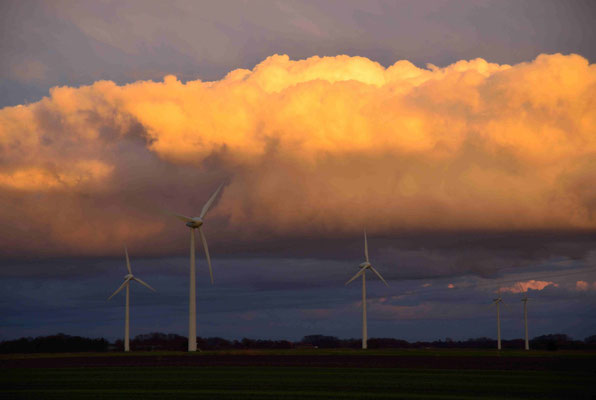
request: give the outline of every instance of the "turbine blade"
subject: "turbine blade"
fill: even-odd
[[[208,247],[207,242],[204,234],[200,225],[198,229],[202,241],[205,252],[206,257],[208,264],[211,282],[212,285],[214,283],[213,276],[212,268]]]
[[[127,247],[125,246],[126,263],[126,264],[129,274],[132,274],[131,269],[129,258],[128,252],[127,251]]]
[[[155,292],[156,290],[150,286],[150,285],[138,278],[134,277],[132,279],[143,285],[151,290]]]
[[[352,278],[345,283],[345,285],[347,285],[364,273],[365,269],[363,268],[355,274]]]
[[[381,275],[374,267],[370,266],[370,268],[379,278],[386,286],[390,286],[388,284]]]
[[[210,208],[215,199],[223,186],[223,184],[222,183],[209,199],[205,204],[201,212],[200,216],[201,220],[206,214]]]
[[[366,231],[364,231],[365,250],[365,258],[367,263],[369,263],[369,257],[368,253],[367,238]]]
[[[185,222],[189,222],[193,220],[192,218],[184,215],[178,214],[173,212],[167,211],[168,214],[173,216]]]
[[[107,299],[108,301],[124,288],[130,280],[130,278],[126,278],[128,279],[125,279],[121,286]]]

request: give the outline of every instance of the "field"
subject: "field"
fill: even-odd
[[[206,352],[195,354],[178,353],[84,354],[8,355],[0,356],[0,398],[37,399],[60,399],[69,398],[102,399],[134,398],[143,399],[173,398],[214,399],[450,399],[497,399],[501,398],[534,399],[591,399],[596,397],[596,354],[577,352],[464,351],[460,350],[372,350],[365,352],[353,350],[291,350],[287,351],[246,351]]]

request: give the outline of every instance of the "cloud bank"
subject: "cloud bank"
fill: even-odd
[[[19,255],[28,252],[59,254],[119,253],[123,241],[159,254],[177,248],[182,228],[159,213],[165,207],[186,214],[197,214],[212,190],[221,182],[227,182],[221,198],[210,216],[219,222],[209,226],[208,237],[235,237],[249,241],[256,236],[331,236],[359,232],[364,227],[377,234],[411,230],[594,230],[596,219],[596,66],[579,55],[540,55],[534,61],[513,65],[492,64],[482,59],[463,60],[443,68],[432,65],[420,69],[404,59],[386,68],[368,58],[343,56],[290,60],[286,55],[273,55],[251,69],[232,70],[221,81],[181,81],[170,75],[160,82],[140,81],[122,86],[106,80],[82,87],[55,87],[41,102],[0,109],[0,248],[4,254]]]

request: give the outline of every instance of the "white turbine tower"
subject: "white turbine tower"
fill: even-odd
[[[493,304],[497,305],[496,306],[497,322],[497,349],[501,351],[501,337],[500,316],[500,304],[504,302],[503,301],[501,297],[500,288],[500,286],[498,290],[498,294],[497,298],[493,299]]]
[[[108,301],[124,288],[126,288],[126,298],[125,321],[124,351],[126,352],[130,351],[129,340],[129,321],[130,293],[130,289],[129,287],[130,281],[135,281],[145,286],[151,290],[156,291],[152,287],[145,282],[140,279],[132,275],[131,268],[128,253],[125,246],[126,264],[128,274],[124,276],[124,281],[120,287],[108,298]]]
[[[524,296],[521,301],[524,303],[524,318],[525,338],[525,350],[529,350],[529,343],[528,330],[527,309],[527,303],[528,299],[527,292],[524,292]]]
[[[197,351],[196,334],[196,276],[195,253],[195,229],[198,229],[204,249],[209,269],[211,284],[213,284],[213,275],[209,252],[205,236],[202,230],[202,226],[204,222],[204,218],[221,189],[223,185],[220,185],[218,189],[213,194],[205,204],[199,217],[190,217],[178,214],[172,213],[175,216],[186,223],[186,226],[190,228],[190,282],[189,305],[189,324],[188,351]]]
[[[367,269],[370,269],[373,273],[377,275],[382,282],[387,286],[388,286],[387,282],[383,278],[377,270],[370,264],[369,259],[367,241],[366,232],[364,232],[365,256],[365,261],[359,265],[360,271],[351,278],[345,285],[347,285],[361,275],[362,275],[362,304],[363,314],[362,337],[362,348],[367,350],[367,325],[366,302],[366,283],[365,274]]]

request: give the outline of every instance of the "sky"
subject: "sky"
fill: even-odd
[[[596,124],[595,3],[590,1],[372,1],[286,2],[106,1],[54,2],[6,0],[0,6],[0,340],[61,332],[114,340],[123,334],[124,296],[105,301],[125,276],[124,245],[128,246],[134,273],[157,289],[156,294],[139,285],[132,287],[131,333],[187,332],[189,230],[169,212],[196,216],[219,184],[224,187],[204,221],[216,282],[211,287],[202,248],[198,247],[197,307],[199,337],[298,339],[308,334],[361,337],[360,284],[344,285],[364,259],[363,231],[367,230],[371,262],[390,284],[388,288],[368,273],[369,336],[414,340],[461,339],[496,336],[495,308],[491,303],[499,291],[508,305],[502,312],[504,338],[523,337],[522,291],[529,295],[530,336],[563,332],[580,339],[596,333]]]

